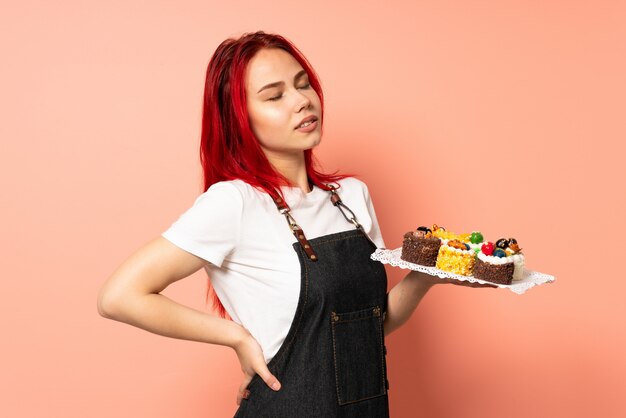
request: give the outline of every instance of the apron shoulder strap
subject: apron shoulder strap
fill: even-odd
[[[333,205],[337,207],[345,219],[355,225],[356,229],[363,229],[361,225],[359,224],[353,211],[344,204],[339,196],[336,191],[336,187],[332,184],[327,185],[330,189],[331,194],[330,199]],[[350,217],[349,218],[345,211],[349,211]]]
[[[288,204],[279,195],[270,195],[276,205],[279,212],[284,215],[290,228],[303,249],[310,260],[317,261],[318,258],[314,250],[307,239],[303,230],[297,223],[291,214]],[[345,219],[352,224],[365,235],[366,238],[376,246],[365,232],[362,226],[357,220],[356,216],[353,211],[344,204],[337,192],[337,187],[331,184],[326,184],[330,191],[330,199],[332,204],[337,207]]]
[[[332,204],[338,208],[345,219],[355,225],[356,229],[360,230],[367,239],[376,247],[378,247],[369,236],[365,231],[361,224],[358,221],[353,211],[343,203],[336,191],[337,188],[331,184],[327,184],[331,192],[331,197],[330,197]],[[349,218],[346,211],[349,212]]]
[[[272,198],[278,209],[280,213],[284,215],[291,230],[305,252],[308,258],[313,261],[317,261],[317,256],[306,237],[301,227],[297,224],[295,220],[290,213],[290,209],[286,202],[279,196],[270,195]]]

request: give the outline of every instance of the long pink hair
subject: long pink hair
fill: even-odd
[[[292,186],[289,181],[270,164],[251,128],[248,119],[244,75],[249,62],[261,48],[280,48],[291,54],[308,74],[310,85],[319,96],[321,104],[321,118],[323,122],[324,103],[322,90],[319,78],[306,58],[293,44],[282,36],[259,31],[254,33],[247,33],[236,39],[227,39],[218,46],[208,65],[205,84],[200,151],[200,157],[204,175],[204,188],[205,192],[212,184],[221,181],[239,179],[275,197],[279,195],[284,198],[280,189],[282,185]],[[350,175],[336,173],[326,174],[317,170],[313,150],[304,150],[307,176],[313,184],[325,190],[329,189],[326,183],[333,183]],[[213,306],[222,318],[226,316],[225,309],[208,281],[207,300],[212,293]]]

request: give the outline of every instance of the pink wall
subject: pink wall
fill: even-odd
[[[0,169],[3,293],[0,417],[232,417],[241,371],[230,349],[165,338],[100,317],[96,310],[96,291],[127,255],[169,226],[201,190],[197,152],[203,72],[213,50],[224,37],[258,29],[285,34],[304,51],[321,76],[327,97],[326,135],[318,153],[326,168],[357,172],[370,186],[388,247],[398,247],[404,231],[434,222],[455,230],[480,229],[488,236],[515,235],[526,252],[529,268],[557,275],[558,281],[520,296],[504,290],[435,287],[406,326],[388,338],[392,417],[474,418],[626,416],[626,375],[622,251],[625,223],[624,117],[626,90],[626,7],[619,1],[494,1],[384,2],[384,7],[357,1],[300,3],[280,0],[263,6],[257,2],[152,2],[117,0],[105,2],[25,1],[3,4],[0,14],[0,113]],[[165,290],[166,295],[198,309],[207,309],[204,304],[205,276],[198,274]],[[401,271],[389,269],[391,285],[401,279]]]

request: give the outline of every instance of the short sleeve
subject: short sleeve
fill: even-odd
[[[368,234],[371,239],[376,245],[379,248],[385,248],[385,244],[382,235],[378,222],[375,211],[373,203],[368,190],[367,185],[363,183],[364,187],[363,188],[366,205],[368,211],[371,219],[371,228]]]
[[[231,182],[219,182],[214,184],[205,192],[197,197],[192,207],[186,211],[161,235],[173,244],[186,251],[204,259],[220,268],[223,261],[234,249],[237,245],[243,210],[243,198],[238,189]]]

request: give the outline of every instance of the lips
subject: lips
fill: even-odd
[[[318,120],[318,118],[316,116],[312,115],[307,117],[306,117],[300,121],[300,123],[293,129],[298,129],[303,123],[308,122],[313,122]]]

